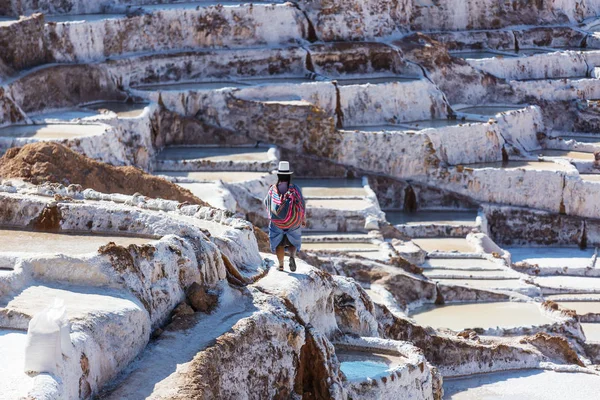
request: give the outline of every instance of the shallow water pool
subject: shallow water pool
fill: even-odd
[[[405,359],[400,356],[380,353],[352,350],[340,349],[336,349],[336,354],[341,364],[341,370],[346,376],[348,380],[362,380],[368,378],[374,378],[380,376],[387,375],[392,369],[400,364],[404,363]]]

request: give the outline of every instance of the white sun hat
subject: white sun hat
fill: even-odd
[[[290,171],[289,162],[287,161],[281,161],[280,160],[278,169],[276,173],[279,174],[290,174],[288,175],[294,174],[292,173],[294,172]]]

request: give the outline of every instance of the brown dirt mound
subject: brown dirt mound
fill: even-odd
[[[60,183],[65,185],[76,184],[105,193],[118,193],[130,195],[140,193],[149,197],[188,202],[192,204],[208,205],[189,191],[161,178],[150,175],[137,168],[129,166],[123,167],[117,167],[99,162],[79,154],[61,144],[49,142],[39,142],[26,145],[22,147],[9,149],[0,160],[0,178],[20,178],[35,184],[40,184],[45,182]]]
[[[268,234],[263,231],[259,228],[255,226],[254,227],[254,233],[256,237],[258,243],[259,251],[262,252],[269,253],[271,252],[270,247],[270,243]]]

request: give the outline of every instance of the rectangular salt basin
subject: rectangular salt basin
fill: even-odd
[[[516,55],[499,53],[494,52],[490,51],[461,51],[457,52],[451,52],[450,55],[454,57],[468,59],[486,59],[500,57],[516,57]]]
[[[521,262],[525,262],[531,265],[537,264],[540,268],[561,268],[565,267],[578,268],[583,268],[591,266],[592,260],[594,253],[594,249],[582,250],[578,248],[558,247],[508,247],[505,249],[511,253],[511,260],[513,264]]]
[[[239,80],[245,84],[268,85],[291,84],[297,84],[317,82],[313,80],[305,77],[266,77],[262,78],[244,78]]]
[[[589,342],[600,343],[600,323],[581,323],[581,326],[586,337],[586,341]]]
[[[39,125],[27,125],[11,126],[0,129],[0,137],[26,137],[42,139],[68,139],[98,135],[103,133],[106,131],[107,127],[103,125],[90,125],[68,124],[41,124]]]
[[[214,82],[192,82],[170,83],[145,85],[134,87],[135,90],[152,91],[187,91],[216,90],[228,88],[232,88],[232,89],[249,85],[239,82],[212,81]]]
[[[251,180],[260,179],[269,173],[263,172],[250,172],[228,171],[206,171],[202,172],[174,171],[176,172],[168,171],[155,171],[153,175],[163,175],[173,177],[178,177],[185,178],[197,181],[214,181],[221,180],[224,182],[239,182]]]
[[[104,20],[111,19],[126,18],[126,14],[93,14],[71,15],[66,15],[63,14],[59,15],[46,15],[44,19],[47,22],[61,23],[78,22],[91,22]]]
[[[598,389],[600,385],[600,376],[594,374],[561,372],[538,370],[518,370],[512,371],[473,375],[459,378],[443,378],[444,400],[598,400]]]
[[[355,249],[377,251],[380,249],[378,245],[372,243],[358,242],[305,242],[301,245],[303,250],[326,250],[349,249]]]
[[[422,268],[455,269],[463,269],[467,270],[471,269],[476,270],[502,270],[502,268],[497,264],[486,259],[458,258],[433,258],[431,259],[427,259],[424,264],[421,265]]]
[[[343,199],[306,199],[306,208],[322,208],[339,210],[356,211],[365,209],[370,207],[373,205],[371,203],[365,200]]]
[[[425,251],[430,252],[438,251],[443,252],[455,252],[472,253],[476,252],[475,247],[464,238],[416,238],[412,241]]]
[[[398,132],[405,131],[407,128],[401,125],[374,125],[370,126],[354,126],[344,127],[341,131],[348,131],[369,132]]]
[[[534,303],[505,302],[461,304],[438,306],[426,306],[416,309],[411,313],[411,317],[420,325],[436,328],[445,328],[457,331],[469,328],[480,328],[487,329],[499,327],[504,328],[514,328],[524,326],[535,326],[549,324],[554,321],[542,313],[538,305]]]
[[[573,159],[577,160],[581,160],[594,161],[594,154],[592,153],[575,151],[559,150],[545,149],[547,150],[539,150],[534,153],[541,155],[551,157],[561,157]]]
[[[242,147],[210,147],[178,146],[172,147],[168,147],[161,151],[157,156],[158,160],[193,160],[197,159],[201,160],[224,161],[269,161],[268,148]]]
[[[349,381],[358,381],[388,375],[391,370],[398,366],[406,363],[406,358],[398,355],[393,355],[381,353],[342,349],[336,348],[336,355],[341,364],[340,367],[342,371],[346,376]]]
[[[493,277],[499,279],[511,279],[518,278],[519,276],[506,270],[479,270],[451,269],[433,268],[429,268],[424,270],[423,274],[427,277],[431,278],[432,277],[451,279],[450,276],[471,279],[484,279]]]
[[[465,125],[471,123],[482,123],[479,121],[475,121],[456,119],[436,119],[434,120],[422,120],[418,121],[404,122],[400,123],[401,126],[414,130],[417,129],[419,130],[431,128],[441,128],[455,126],[460,126]]]
[[[207,182],[203,183],[177,183],[177,185],[189,190],[194,195],[206,202],[213,207],[223,209],[227,209],[225,202],[225,197],[229,195],[224,189],[224,188],[217,183],[213,182]]]
[[[492,168],[499,169],[520,169],[527,170],[550,171],[561,171],[566,172],[573,171],[575,167],[561,164],[550,161],[509,161],[507,162],[495,162],[483,163],[465,164],[464,167],[474,169]]]
[[[148,103],[137,103],[115,102],[101,102],[83,106],[81,107],[99,112],[102,110],[107,110],[115,113],[118,117],[125,118],[134,118],[140,116],[148,105]]]
[[[560,305],[565,308],[576,311],[577,315],[596,314],[600,314],[600,301],[595,302],[593,301],[555,301]]]
[[[300,187],[304,196],[307,197],[338,197],[342,196],[355,197],[363,197],[367,195],[362,183],[362,179],[293,179],[294,183]]]
[[[453,285],[472,287],[478,289],[505,290],[518,290],[526,288],[528,287],[518,279],[444,279],[432,279],[437,283],[450,286],[455,286]]]
[[[456,110],[456,112],[461,113],[465,113],[477,115],[490,116],[494,116],[500,113],[505,112],[524,109],[527,106],[475,106],[473,107],[469,107]]]
[[[600,293],[600,278],[590,277],[566,276],[541,276],[535,278],[535,283],[544,288],[566,291],[571,290],[582,292],[583,291]]]
[[[120,236],[112,236],[89,234],[76,234],[54,233],[38,232],[15,230],[0,229],[0,252],[43,254],[84,254],[97,251],[99,247],[106,245],[110,242],[114,242],[118,245],[125,246],[132,244],[142,245],[147,243],[153,239],[136,237]]]
[[[374,77],[370,78],[366,77],[365,78],[347,79],[337,79],[338,86],[362,85],[371,84],[379,84],[394,83],[409,82],[418,81],[420,78],[402,77]]]
[[[600,182],[600,174],[580,174],[581,179],[585,181],[594,182]]]
[[[0,373],[2,385],[0,394],[0,398],[7,399],[18,399],[24,397],[31,388],[33,383],[33,378],[24,373],[25,359],[25,349],[27,341],[27,335],[25,331],[7,330],[0,330],[0,361]]]
[[[445,211],[425,211],[425,210],[412,213],[401,211],[385,211],[386,218],[392,225],[416,225],[429,224],[452,225],[458,226],[465,225],[474,226],[476,222],[477,210],[469,211],[455,211],[451,210]]]

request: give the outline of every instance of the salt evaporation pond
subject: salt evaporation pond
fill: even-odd
[[[455,252],[472,253],[477,251],[474,246],[464,238],[416,238],[412,241],[425,251],[430,252],[436,251],[445,252]]]
[[[373,204],[365,200],[359,199],[348,199],[338,198],[336,199],[307,199],[306,202],[307,208],[323,208],[330,209],[353,210],[362,210],[371,207]]]
[[[148,105],[148,103],[130,103],[122,102],[111,101],[107,102],[100,102],[83,106],[83,108],[89,109],[94,111],[99,112],[103,110],[107,110],[115,113],[118,117],[125,118],[134,118],[140,116]]]
[[[537,153],[543,156],[552,157],[561,157],[573,159],[578,160],[583,160],[594,161],[594,153],[576,151],[560,150],[546,149],[544,150],[537,151]]]
[[[413,130],[417,129],[420,130],[432,128],[434,129],[441,128],[456,126],[462,126],[471,123],[483,123],[480,121],[475,121],[456,119],[434,119],[430,120],[424,120],[405,122],[401,123],[400,125]]]
[[[340,196],[355,197],[365,197],[367,194],[365,190],[361,179],[294,179],[294,183],[301,187],[304,197],[336,197]]]
[[[107,127],[104,125],[95,125],[91,124],[87,125],[79,124],[42,124],[38,125],[25,125],[11,126],[0,129],[0,136],[5,137],[28,137],[42,139],[68,139],[84,137],[96,135],[104,133]]]
[[[243,86],[249,86],[243,83],[230,81],[212,81],[210,82],[188,82],[170,83],[146,85],[134,87],[134,89],[145,91],[184,91],[191,90],[189,91],[200,90],[218,90],[228,88],[234,89]]]
[[[599,398],[600,376],[592,374],[559,372],[542,370],[517,370],[512,371],[484,374],[460,378],[445,378],[443,383],[444,391],[444,399],[451,400],[559,400],[571,399],[576,400],[590,400]]]
[[[384,84],[391,83],[412,82],[420,80],[420,78],[406,77],[372,77],[370,78],[359,78],[341,79],[337,79],[337,84],[340,86],[360,85],[371,84]]]
[[[147,243],[152,239],[126,236],[112,236],[89,234],[75,234],[53,233],[0,229],[0,252],[7,252],[45,254],[53,253],[74,254],[83,254],[97,251],[100,246],[104,246],[110,242],[114,242],[118,245],[125,246],[132,244],[142,245]]]
[[[478,169],[490,168],[501,169],[520,169],[527,170],[550,171],[562,171],[566,172],[576,170],[573,166],[557,163],[550,161],[513,161],[503,162],[500,161],[496,162],[467,164],[463,166],[467,168]]]
[[[400,356],[373,352],[340,349],[336,349],[336,355],[341,364],[340,368],[346,376],[348,380],[352,381],[363,380],[369,378],[373,378],[388,375],[390,370],[401,364],[405,363],[406,359]]]
[[[458,52],[453,52],[449,54],[454,57],[466,59],[486,59],[500,57],[516,57],[516,55],[502,53],[498,53],[490,51],[462,51]]]
[[[494,116],[500,113],[505,112],[511,111],[520,110],[525,108],[525,106],[477,106],[464,108],[455,111],[458,113],[461,113],[479,115],[490,116]]]
[[[511,254],[511,260],[513,264],[523,262],[532,265],[536,264],[540,267],[545,268],[554,267],[558,268],[569,267],[586,267],[591,266],[592,260],[594,253],[594,249],[582,250],[578,248],[558,247],[509,247],[505,249]]]
[[[303,242],[302,246],[304,250],[330,250],[349,249],[372,250],[374,251],[379,250],[379,246],[375,244],[371,243],[359,242]]]
[[[425,210],[412,213],[401,211],[385,211],[386,218],[392,225],[407,225],[430,224],[453,225],[476,225],[477,210],[467,211],[455,211],[451,210],[445,211],[427,211]]]
[[[556,301],[559,305],[563,307],[568,309],[573,310],[579,315],[594,314],[600,314],[600,301]]]
[[[159,160],[168,160],[201,159],[216,161],[264,161],[269,159],[268,148],[242,147],[229,148],[225,147],[208,147],[175,146],[167,148],[160,152],[157,158]]]
[[[580,174],[581,179],[585,181],[594,182],[600,182],[600,174]]]
[[[196,181],[204,182],[205,181],[215,181],[220,180],[224,182],[239,182],[251,180],[260,179],[269,173],[263,172],[252,172],[230,171],[159,171],[155,171],[153,175],[162,175],[166,176],[184,178]]]
[[[459,270],[457,269],[472,270],[504,270],[499,265],[486,259],[468,258],[431,258],[433,259],[428,259],[420,267],[427,269],[435,268],[442,269],[452,269]]]
[[[586,337],[586,342],[591,342],[600,343],[600,323],[581,323],[581,326],[584,333]]]
[[[469,328],[481,328],[486,329],[499,327],[504,328],[513,328],[525,326],[537,326],[555,322],[543,314],[536,303],[507,302],[487,303],[460,304],[437,306],[429,305],[415,309],[410,315],[419,325],[437,328],[446,328],[458,331]]]

